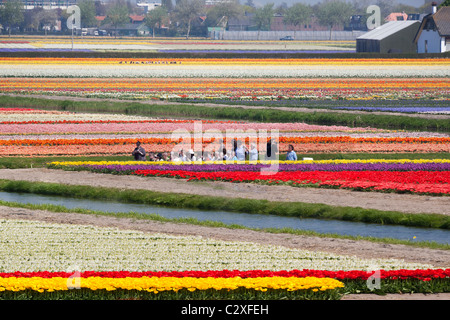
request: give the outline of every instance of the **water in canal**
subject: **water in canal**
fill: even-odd
[[[166,218],[194,218],[200,221],[219,221],[228,225],[235,224],[251,228],[290,228],[296,230],[307,230],[322,233],[356,236],[367,236],[379,238],[390,238],[414,241],[432,241],[443,244],[450,244],[450,230],[384,225],[378,224],[306,218],[284,217],[271,215],[239,213],[220,211],[208,211],[189,209],[172,208],[139,204],[124,203],[101,200],[71,198],[23,193],[0,192],[0,200],[11,202],[60,205],[69,208],[80,208],[108,212],[132,212],[152,214],[156,214]]]

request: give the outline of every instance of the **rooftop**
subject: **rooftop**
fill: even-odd
[[[143,21],[145,18],[145,16],[143,15],[129,15],[130,19],[133,21]]]
[[[450,7],[446,6],[444,6],[439,9],[433,16],[433,20],[434,20],[439,33],[442,36],[450,36]]]
[[[386,22],[391,21],[403,21],[407,20],[408,16],[407,14],[403,12],[404,13],[392,13],[388,15],[385,19]]]
[[[409,20],[407,21],[392,21],[387,23],[368,32],[357,38],[357,39],[376,40],[380,40],[385,38],[391,35],[396,33],[401,30],[411,26],[415,24],[419,25],[421,22],[413,20]]]

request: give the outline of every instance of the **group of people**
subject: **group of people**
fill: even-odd
[[[220,152],[215,152],[201,151],[196,153],[191,149],[186,153],[182,150],[170,154],[166,152],[160,153],[150,153],[148,161],[165,161],[182,162],[205,161],[243,161],[247,160],[252,161],[259,161],[260,155],[256,146],[256,143],[251,143],[248,149],[242,141],[234,139],[232,142],[232,150],[227,150],[222,143],[220,150]],[[278,152],[278,144],[270,139],[267,143],[265,156],[264,154],[261,160],[276,160],[276,156]],[[132,155],[136,161],[147,161],[146,153],[139,140],[136,144],[136,148],[132,151]],[[297,161],[297,155],[292,144],[289,144],[286,156],[286,161]]]
[[[178,61],[136,61],[130,60],[132,61],[120,61],[119,64],[181,64],[181,61],[177,62]]]
[[[138,141],[135,148],[132,152],[132,155],[136,161],[147,161],[147,157],[145,149],[142,146],[140,141]],[[148,161],[170,161],[170,157],[168,153],[167,152],[159,153],[150,152],[149,154]]]

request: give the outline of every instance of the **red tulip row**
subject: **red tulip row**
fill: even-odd
[[[79,272],[78,277],[86,278],[91,277],[120,278],[124,278],[129,277],[133,278],[142,277],[183,277],[204,278],[208,277],[219,278],[225,278],[238,277],[245,278],[268,277],[307,277],[330,278],[341,280],[366,280],[374,274],[374,271],[365,271],[361,270],[343,271],[315,270],[303,269],[305,270],[283,270],[279,271],[263,270],[248,270],[244,271],[236,270],[219,270],[197,271],[147,271],[143,272],[131,271],[87,271]],[[433,279],[441,279],[450,278],[450,269],[418,269],[414,270],[401,269],[397,270],[378,270],[380,279],[416,279],[425,281],[429,281]],[[61,277],[72,277],[75,273],[41,271],[39,272],[24,272],[0,273],[0,278],[17,277],[27,278],[36,277],[44,278]]]
[[[136,170],[133,174],[148,176],[159,176],[183,178],[190,180],[204,180],[238,182],[262,182],[279,184],[280,183],[289,183],[293,185],[317,185],[323,187],[335,187],[357,189],[369,189],[384,191],[394,190],[395,191],[404,191],[416,193],[439,194],[450,194],[450,171],[441,172],[425,171],[406,172],[392,171],[342,171],[338,172],[320,171],[305,171],[287,172],[280,171],[269,175],[261,172],[237,171],[198,172],[175,170]]]

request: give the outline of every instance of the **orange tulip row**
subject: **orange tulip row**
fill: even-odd
[[[280,89],[302,90],[309,89],[344,89],[379,90],[383,89],[402,90],[412,89],[423,90],[427,89],[434,90],[449,90],[450,79],[441,78],[389,79],[304,79],[300,78],[292,79],[267,79],[263,78],[253,79],[215,78],[174,78],[169,81],[165,78],[142,79],[130,78],[76,78],[3,78],[0,86],[2,90],[24,89],[37,90],[47,90],[70,89],[93,90],[103,89],[114,90],[153,90],[157,91],[176,90],[202,90],[239,89],[258,89],[270,91]]]
[[[295,150],[298,154],[319,153],[423,153],[450,153],[450,144],[384,144],[362,143],[358,144],[348,143],[319,144],[315,143],[305,143],[303,144],[292,144]],[[130,155],[135,146],[128,144],[101,145],[95,144],[74,144],[72,145],[54,145],[0,146],[0,156],[33,156],[56,155]],[[193,148],[191,144],[182,145],[168,144],[143,144],[144,147],[147,152],[171,152],[177,145],[184,150],[188,150]],[[280,154],[286,152],[289,144],[280,142],[279,149]],[[209,144],[203,144],[201,149],[212,149],[216,151],[220,150],[216,146]]]

